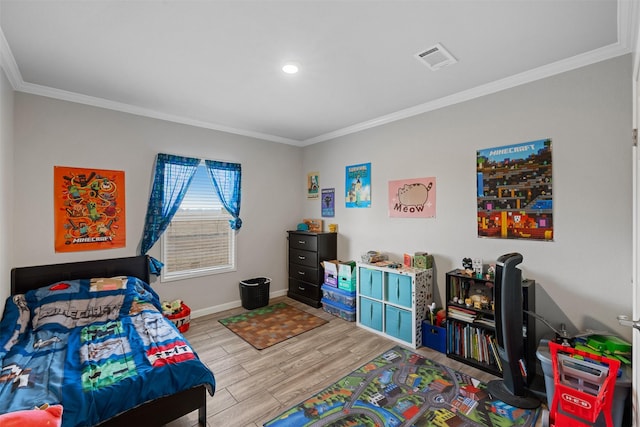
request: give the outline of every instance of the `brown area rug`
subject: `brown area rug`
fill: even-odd
[[[260,308],[241,314],[218,320],[219,322],[257,349],[261,350],[313,329],[324,324],[328,321],[284,303],[278,303],[266,307]]]

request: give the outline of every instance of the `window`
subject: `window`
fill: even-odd
[[[199,163],[196,172],[181,204],[162,237],[162,258],[165,265],[162,271],[162,280],[167,281],[185,278],[231,271],[235,270],[235,231],[231,228],[230,221],[234,218],[224,207],[216,192],[206,167],[204,163]]]

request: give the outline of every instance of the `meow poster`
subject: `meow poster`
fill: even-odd
[[[389,191],[388,198],[389,202],[388,211],[390,217],[413,218],[424,218],[435,217],[436,213],[436,180],[434,176],[429,178],[420,178],[389,181]]]
[[[125,208],[125,177],[123,171],[104,170],[58,166],[54,166],[54,218],[55,252],[68,252],[107,249],[120,248],[126,245]]]

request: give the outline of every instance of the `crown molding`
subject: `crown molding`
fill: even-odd
[[[13,89],[16,90],[24,83],[18,67],[7,41],[1,28],[0,29],[0,66],[4,71]]]
[[[626,44],[617,43],[617,44],[602,48],[583,54],[496,81],[429,102],[405,109],[364,122],[302,141],[301,145],[306,146],[362,131],[453,105],[502,91],[511,88],[592,64],[617,57],[632,52]]]
[[[449,96],[402,110],[364,122],[327,133],[302,141],[301,145],[306,146],[333,139],[425,113],[504,90],[585,66],[633,52],[634,56],[634,74],[636,81],[640,79],[640,47],[639,22],[640,16],[638,0],[618,0],[618,42],[614,44],[535,69]]]
[[[126,113],[166,121],[228,133],[274,142],[299,146],[301,141],[247,130],[234,128],[181,116],[169,114],[128,104],[58,89],[46,86],[25,82],[22,77],[14,57],[3,32],[0,27],[0,65],[4,71],[14,91],[47,97]]]
[[[67,101],[112,110],[131,114],[165,121],[197,127],[233,134],[274,142],[295,145],[299,145],[299,141],[272,135],[224,126],[217,124],[185,117],[161,112],[133,105],[85,95],[77,93],[29,83],[23,83],[17,90],[22,92]]]
[[[17,91],[131,114],[166,121],[264,140],[303,147],[359,132],[494,93],[585,66],[629,53],[634,53],[634,81],[637,81],[640,73],[640,44],[638,27],[639,23],[639,0],[618,0],[618,42],[614,44],[525,72],[445,97],[327,133],[304,140],[298,140],[246,130],[234,128],[181,116],[169,114],[132,105],[30,83],[24,82],[14,57],[3,32],[0,27],[0,64],[14,90]]]

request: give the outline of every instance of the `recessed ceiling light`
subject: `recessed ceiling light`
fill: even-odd
[[[298,72],[299,70],[299,66],[297,63],[289,62],[291,63],[287,63],[282,67],[282,71],[288,74],[294,74]]]

